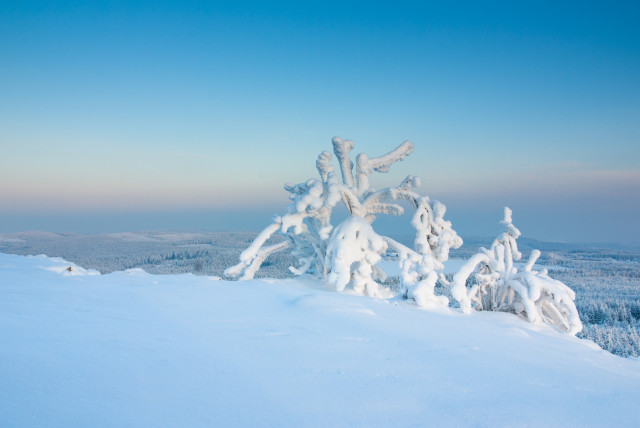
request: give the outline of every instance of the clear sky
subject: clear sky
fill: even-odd
[[[422,192],[448,205],[448,216],[462,236],[495,234],[505,204],[514,210],[514,221],[526,236],[545,240],[640,243],[640,2],[369,2],[246,2],[132,1],[50,2],[2,0],[0,10],[0,232],[34,230],[96,232],[172,228],[259,229],[288,204],[282,184],[316,177],[315,158],[336,135],[356,141],[356,149],[372,156],[383,154],[409,138],[415,145],[415,153],[376,182],[380,186],[396,183],[409,173],[422,177]]]

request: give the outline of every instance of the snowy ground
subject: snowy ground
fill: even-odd
[[[328,291],[321,282],[293,280],[220,281],[198,275],[154,276],[138,270],[95,276],[60,259],[0,254],[0,427],[25,426],[319,426],[637,426],[640,416],[640,362],[603,352],[592,343],[562,334],[548,327],[529,325],[511,314],[477,313],[466,316],[446,307],[437,312],[421,310],[414,306]]]

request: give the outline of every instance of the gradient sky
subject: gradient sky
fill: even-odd
[[[506,204],[514,210],[514,222],[527,237],[556,241],[640,243],[640,4],[636,2],[400,2],[169,2],[32,2],[3,0],[0,10],[0,232],[27,230],[99,232],[169,228],[259,229],[288,204],[283,182],[299,182],[316,176],[315,159],[335,135],[355,140],[357,150],[373,156],[383,154],[409,138],[416,145],[414,154],[374,181],[380,187],[397,183],[409,173],[422,177],[422,192],[447,204],[449,218],[462,236],[494,235]]]

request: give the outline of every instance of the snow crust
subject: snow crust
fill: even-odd
[[[0,426],[134,426],[138,427],[189,426],[370,426],[561,426],[565,427],[636,426],[640,417],[640,362],[603,352],[595,344],[501,312],[473,312],[466,315],[439,305],[437,310],[423,310],[414,305],[327,290],[323,282],[312,280],[255,280],[232,282],[190,275],[156,276],[137,270],[101,275],[64,273],[71,264],[61,259],[0,255]]]

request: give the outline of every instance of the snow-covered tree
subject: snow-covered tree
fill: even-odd
[[[380,284],[387,278],[384,272],[377,264],[389,248],[399,255],[405,297],[413,298],[421,306],[437,303],[446,303],[447,299],[433,294],[433,289],[451,248],[458,248],[463,242],[444,218],[446,207],[437,201],[431,202],[428,197],[420,195],[413,190],[421,184],[419,178],[409,175],[397,186],[376,190],[371,188],[369,177],[374,172],[388,172],[393,164],[413,153],[414,145],[408,140],[383,156],[373,158],[361,152],[356,158],[355,169],[349,153],[354,149],[354,142],[336,137],[331,141],[340,170],[340,178],[331,164],[332,156],[327,150],[318,155],[316,165],[320,178],[297,184],[286,184],[285,188],[290,194],[291,201],[286,214],[274,217],[273,223],[265,228],[240,256],[240,263],[227,269],[225,275],[241,279],[251,279],[266,257],[271,253],[290,248],[301,266],[289,268],[296,275],[311,274],[325,279],[340,292],[349,286],[358,292],[383,298],[391,292]],[[370,225],[379,214],[402,215],[405,209],[397,203],[406,199],[416,210],[411,225],[417,230],[413,250],[390,238],[377,234]],[[349,217],[335,228],[330,223],[332,211],[342,201],[349,212]],[[287,238],[280,243],[265,246],[266,241],[276,232]]]
[[[506,311],[521,315],[531,322],[542,322],[553,325],[574,335],[583,329],[575,304],[575,293],[563,283],[549,277],[546,269],[534,270],[534,265],[540,255],[540,250],[533,250],[526,264],[518,268],[513,262],[520,260],[522,256],[518,250],[516,241],[521,232],[512,224],[512,211],[506,207],[502,223],[503,231],[495,240],[489,250],[483,248],[468,260],[454,276],[451,286],[451,294],[458,301],[463,312],[468,313],[474,308],[480,310]]]

